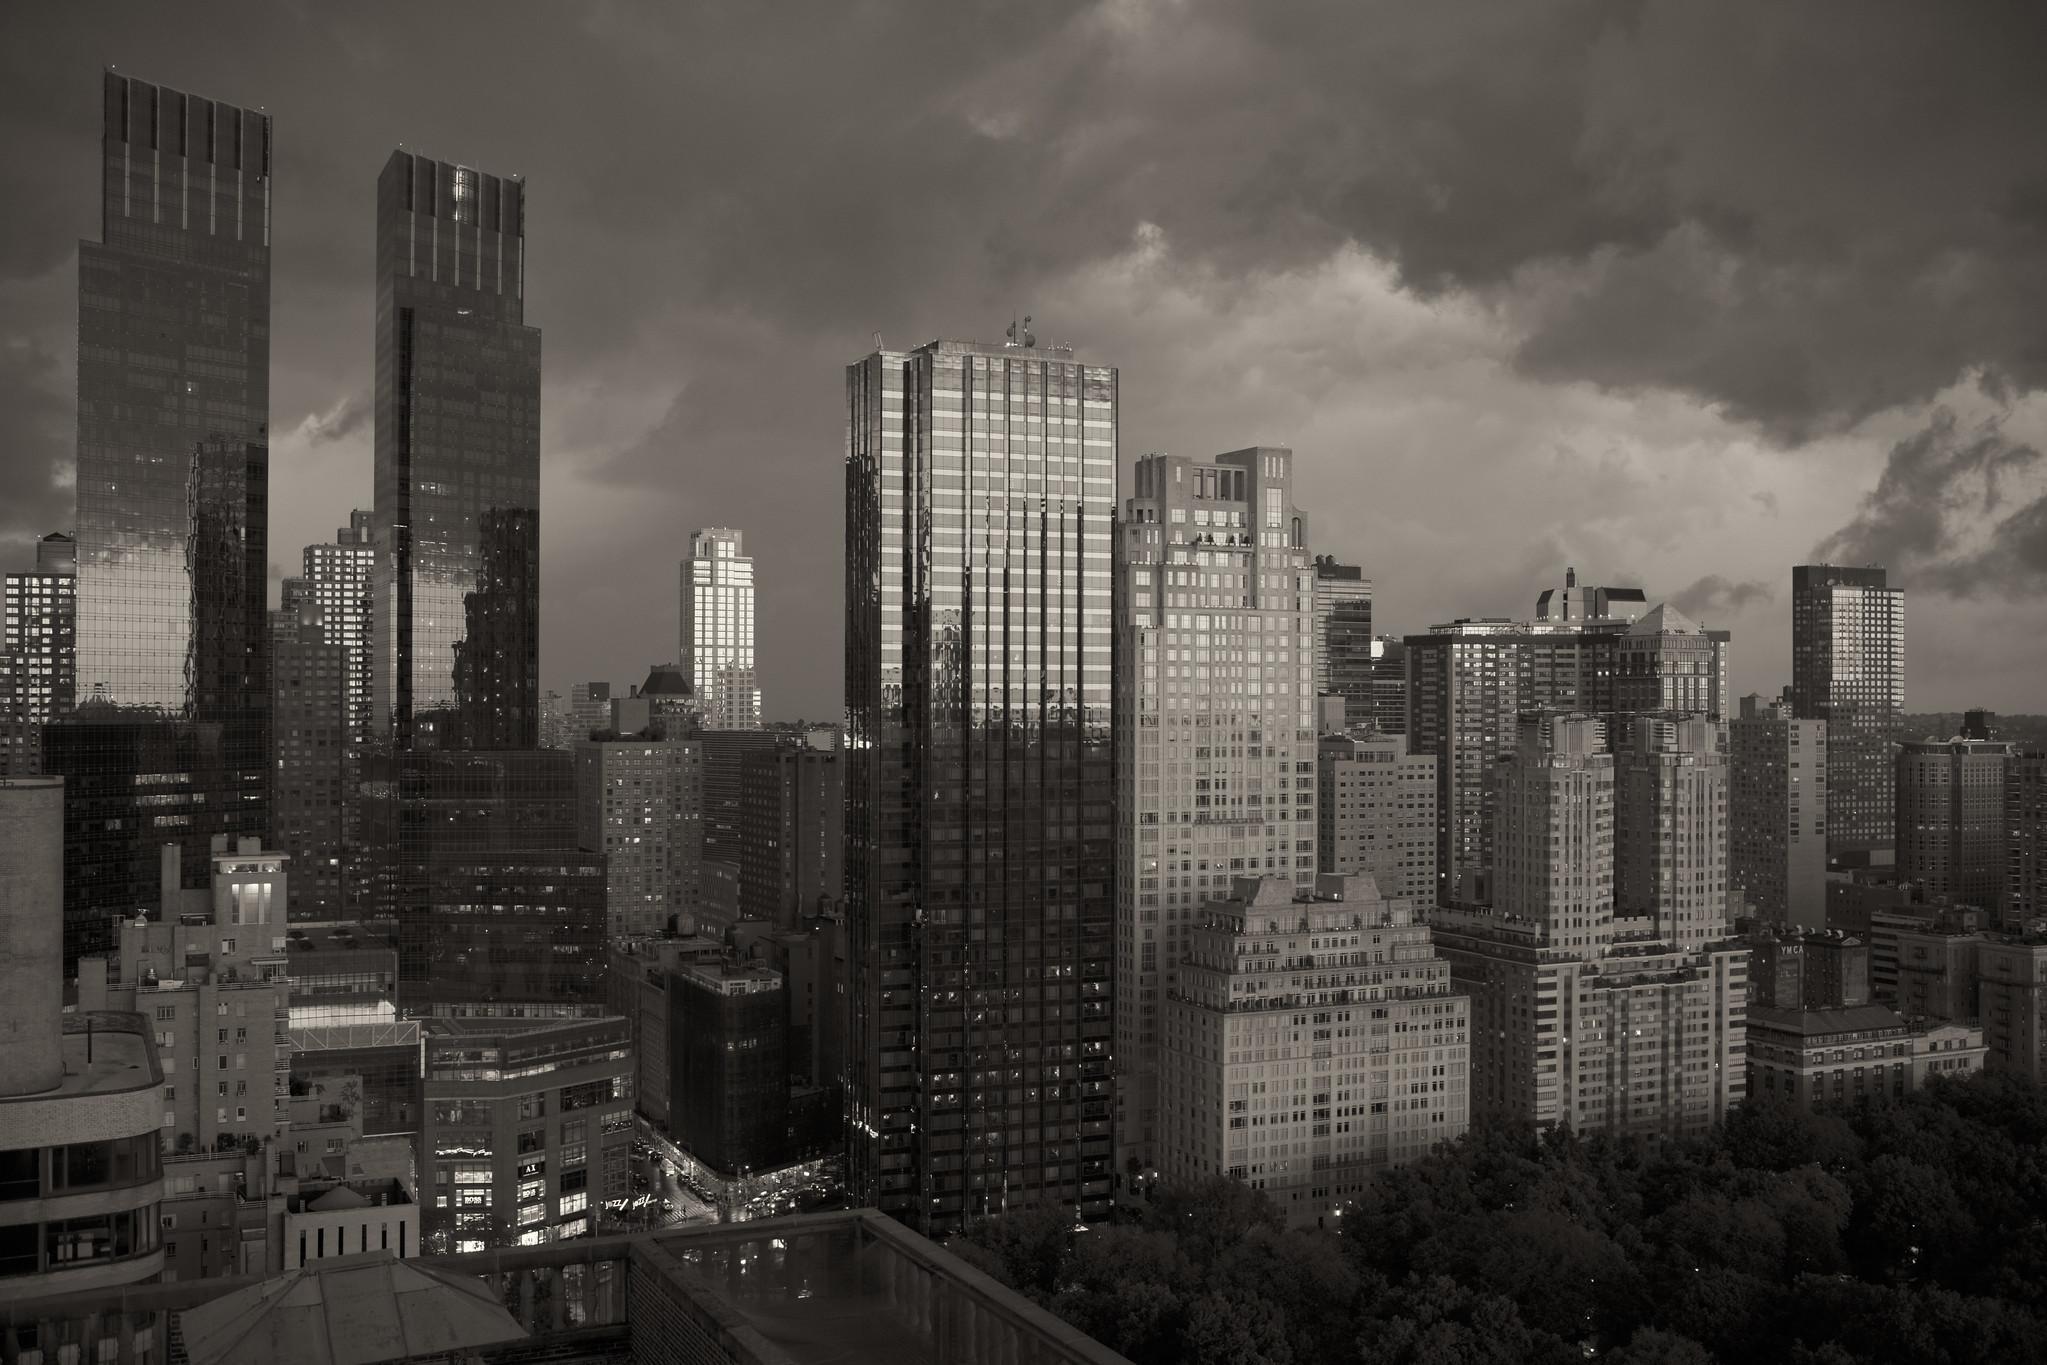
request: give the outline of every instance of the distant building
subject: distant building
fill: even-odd
[[[1373,1172],[1414,1160],[1462,1135],[1468,1124],[1470,1001],[1452,987],[1450,964],[1431,947],[1431,933],[1408,900],[1383,898],[1369,875],[1322,875],[1311,893],[1298,890],[1290,876],[1239,877],[1234,897],[1204,906],[1175,989],[1165,1000],[1160,1084],[1160,1173],[1190,1182],[1224,1174],[1265,1192],[1294,1225],[1315,1225],[1370,1186]]]
[[[673,1136],[669,1050],[672,976],[680,965],[721,961],[728,949],[718,938],[694,937],[620,940],[612,943],[607,981],[607,1008],[611,1014],[629,1021],[634,1079],[635,1110],[659,1131]]]
[[[1436,862],[1436,760],[1432,755],[1408,753],[1403,737],[1367,733],[1321,737],[1318,760],[1317,850],[1322,873],[1370,874],[1385,897],[1434,904],[1438,894]]]
[[[1444,906],[1429,918],[1435,944],[1452,965],[1454,985],[1472,996],[1472,1116],[1567,1127],[1585,1133],[1698,1134],[1723,1119],[1744,1093],[1740,1064],[1747,993],[1747,948],[1729,940],[1709,895],[1654,898],[1618,918],[1614,901],[1617,865],[1665,869],[1671,876],[1725,865],[1724,827],[1716,848],[1709,823],[1691,825],[1696,841],[1651,852],[1634,847],[1656,827],[1640,810],[1616,819],[1615,757],[1606,750],[1603,722],[1580,714],[1524,717],[1515,754],[1497,765],[1499,826],[1493,906]],[[1704,799],[1704,789],[1655,769],[1683,763],[1684,743],[1644,745],[1638,730],[1634,752],[1655,759],[1622,789],[1630,803],[1647,801],[1646,789],[1671,783],[1671,819]]]
[[[2018,931],[2039,918],[2047,918],[2047,748],[2017,747],[2008,762],[2005,783],[2003,819],[2008,841],[2006,874],[1999,903],[2001,924],[2008,930]]]
[[[746,919],[771,921],[784,927],[836,909],[843,895],[843,764],[839,753],[803,745],[747,752],[740,759],[739,844],[739,911]]]
[[[330,637],[322,607],[313,600],[304,580],[288,579],[284,588],[285,606],[271,613],[273,765],[271,775],[272,832],[278,847],[292,859],[290,918],[305,920],[345,919],[363,910],[369,872],[360,863],[356,833],[361,747],[350,735],[347,646]]]
[[[1982,932],[1951,919],[1899,927],[1889,934],[1896,944],[1896,982],[1892,1003],[1906,1017],[1941,1019],[1967,1023],[1979,1020],[1978,979],[1978,954],[1987,937]]]
[[[1730,871],[1733,887],[1755,915],[1768,922],[1813,930],[1826,926],[1826,840],[1827,738],[1824,720],[1795,718],[1789,703],[1752,695],[1742,698],[1740,712],[1729,725],[1730,787]]]
[[[1982,1070],[1986,1054],[1981,1028],[1941,1021],[1910,1023],[1884,1004],[1863,1005],[1810,1011],[1759,1005],[1748,1009],[1746,1066],[1750,1093],[1758,1097],[1782,1097],[1808,1109],[1821,1103],[1848,1104],[1861,1100],[1897,1098],[1922,1088],[1933,1078],[1953,1079]]]
[[[1950,740],[1904,742],[1895,760],[1895,851],[1899,877],[1923,884],[1928,895],[1995,911],[2008,889],[2010,873],[2005,807],[2007,766],[2012,762],[2011,746],[1995,740],[1957,737]]]
[[[612,683],[599,681],[572,684],[567,713],[568,732],[561,747],[572,748],[576,741],[589,737],[592,733],[612,728]]]
[[[1690,952],[1727,939],[1728,781],[1724,725],[1703,715],[1679,712],[1622,715],[1613,742],[1615,761],[1613,911],[1617,923],[1642,920],[1657,941]]]
[[[76,544],[71,536],[55,532],[37,541],[35,567],[32,571],[6,574],[0,581],[0,669],[7,676],[0,690],[0,777],[32,775],[41,769],[40,729],[52,719],[68,715],[74,707],[76,680]]]
[[[1887,586],[1885,569],[1802,564],[1793,568],[1792,701],[1795,716],[1828,722],[1829,766],[1827,833],[1830,867],[1844,869],[1892,862],[1896,833],[1891,745],[1904,705],[1903,592]]]
[[[1991,1070],[2008,1071],[2038,1083],[2047,1082],[2047,941],[2037,935],[2004,937],[1984,942],[1977,947],[1978,1001],[1987,1052],[1986,1066]]]
[[[626,736],[615,738],[584,738],[575,746],[579,845],[604,852],[607,936],[612,937],[659,934],[692,925],[699,911],[699,875],[702,858],[702,749],[697,738]]]
[[[1765,928],[1747,940],[1751,951],[1748,1002],[1792,1010],[1822,1010],[1850,1008],[1871,1003],[1870,948],[1861,939],[1835,931],[1815,931],[1808,934]]]
[[[744,861],[744,767],[750,756],[773,752],[784,745],[786,737],[771,731],[755,730],[705,730],[700,737],[703,756],[703,857],[741,867]]]
[[[1666,602],[1632,623],[1616,642],[1614,701],[1616,711],[1633,713],[1658,711],[1695,714],[1724,722],[1733,711],[1728,693],[1727,673],[1730,633],[1723,630],[1708,631]]]
[[[423,1200],[431,1190],[426,1229],[429,1249],[476,1250],[509,1245],[526,1246],[590,1234],[599,1227],[602,1204],[628,1197],[632,1130],[632,1064],[629,1021],[614,1017],[563,1018],[480,1011],[465,1017],[438,1017],[428,1022],[424,1044],[425,1113],[421,1136]]]
[[[34,1296],[139,1284],[155,1280],[165,1267],[161,1241],[163,1092],[164,1082],[150,1021],[133,1013],[91,1010],[63,1013],[62,943],[63,786],[57,779],[0,779],[0,1036],[7,1040],[0,1052],[0,1306]]]
[[[333,1182],[314,1181],[303,1184],[299,1192],[287,1197],[282,1222],[282,1269],[290,1271],[315,1261],[371,1252],[389,1252],[400,1260],[421,1254],[420,1210],[403,1184],[393,1178]]]
[[[681,564],[681,661],[697,697],[703,700],[705,728],[714,730],[757,729],[761,722],[761,698],[754,657],[754,560],[743,553],[743,533],[727,528],[699,529],[692,537],[691,556]]]
[[[1407,732],[1408,691],[1405,643],[1397,637],[1377,636],[1372,641],[1373,675],[1370,726],[1379,733],[1404,736]]]
[[[1314,680],[1317,692],[1341,695],[1346,699],[1346,724],[1370,725],[1376,709],[1374,638],[1372,632],[1372,583],[1357,566],[1339,564],[1329,554],[1314,557],[1313,609],[1314,613]]]

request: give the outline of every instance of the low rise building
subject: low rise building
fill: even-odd
[[[1901,1096],[1925,1086],[1932,1078],[1956,1078],[1982,1070],[1986,1054],[1983,1031],[1970,1025],[1938,1021],[1909,1022],[1885,1005],[1869,1004],[1813,1011],[1756,1005],[1747,1012],[1749,1093],[1759,1097],[1783,1097],[1809,1109],[1823,1102],[1841,1104],[1867,1099]]]
[[[1450,965],[1436,952],[1411,900],[1383,898],[1369,874],[1324,874],[1311,894],[1298,892],[1290,875],[1237,879],[1234,897],[1205,906],[1164,1009],[1160,1082],[1161,1174],[1190,1181],[1224,1174],[1265,1192],[1295,1225],[1317,1224],[1364,1190],[1374,1172],[1419,1158],[1468,1127],[1469,1000],[1452,989]]]

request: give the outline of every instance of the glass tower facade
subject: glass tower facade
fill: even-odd
[[[44,731],[44,768],[67,777],[67,971],[80,951],[111,951],[110,919],[156,903],[158,844],[180,842],[188,875],[205,876],[212,834],[262,836],[267,826],[268,621],[266,617],[271,183],[270,116],[107,72],[103,81],[102,240],[80,245],[77,488],[77,708],[69,722]]]
[[[1345,697],[1346,724],[1369,725],[1375,708],[1372,615],[1372,583],[1358,567],[1337,563],[1332,556],[1322,555],[1314,558],[1313,606],[1317,639],[1313,658],[1314,680],[1319,691]]]
[[[1793,568],[1793,672],[1791,698],[1796,717],[1826,720],[1830,762],[1827,791],[1827,846],[1830,866],[1841,868],[1891,863],[1895,855],[1895,790],[1892,746],[1904,707],[1903,591],[1888,587],[1885,569],[1802,564]]]
[[[387,161],[378,185],[376,348],[374,676],[371,697],[375,727],[405,748],[526,749],[538,744],[538,553],[540,333],[523,323],[523,182],[400,150]]]
[[[754,561],[743,553],[743,533],[725,527],[697,531],[692,539],[692,555],[681,566],[681,661],[690,678],[706,729],[755,729],[760,725],[761,703],[754,658]]]
[[[909,352],[878,351],[847,368],[846,893],[850,988],[848,1177],[856,1198],[936,1234],[980,1213],[1041,1203],[1105,1215],[1112,1190],[1113,755],[1111,746],[1112,546],[1117,449],[1117,372],[1060,350],[939,340]]]

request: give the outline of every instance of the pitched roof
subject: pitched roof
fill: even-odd
[[[689,696],[693,694],[693,685],[678,664],[673,663],[653,664],[647,678],[640,690],[641,696]]]
[[[1657,606],[1630,627],[1628,634],[1637,636],[1676,633],[1696,634],[1703,633],[1703,628],[1669,603],[1664,603]]]
[[[397,1259],[386,1251],[318,1261],[182,1312],[181,1326],[190,1365],[268,1365],[280,1361],[319,1365],[357,1365],[471,1351],[480,1347],[524,1338],[526,1334],[484,1281]]]

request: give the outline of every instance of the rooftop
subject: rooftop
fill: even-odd
[[[123,1092],[159,1085],[163,1076],[142,1015],[113,1011],[86,1011],[66,1014],[63,1019],[64,1079],[56,1089],[33,1094],[0,1098],[0,1105],[12,1101],[43,1101],[74,1096]]]
[[[650,1232],[399,1263],[355,1256],[321,1263],[330,1269],[272,1279],[194,1280],[85,1292],[0,1305],[0,1339],[33,1324],[46,1340],[78,1342],[84,1359],[95,1359],[102,1332],[154,1334],[153,1358],[169,1362],[174,1322],[195,1364],[259,1359],[366,1362],[461,1350],[482,1361],[548,1360],[556,1365],[662,1358],[749,1365],[921,1365],[961,1361],[1010,1361],[1022,1365],[1129,1365],[1124,1359],[910,1230],[871,1209]],[[457,1310],[462,1321],[487,1328],[493,1305],[507,1305],[526,1335],[518,1339],[477,1337],[463,1347],[424,1335],[437,1325],[408,1315],[416,1303]],[[240,1342],[258,1346],[258,1354],[228,1354]],[[362,1305],[354,1314],[334,1310],[351,1302]]]

